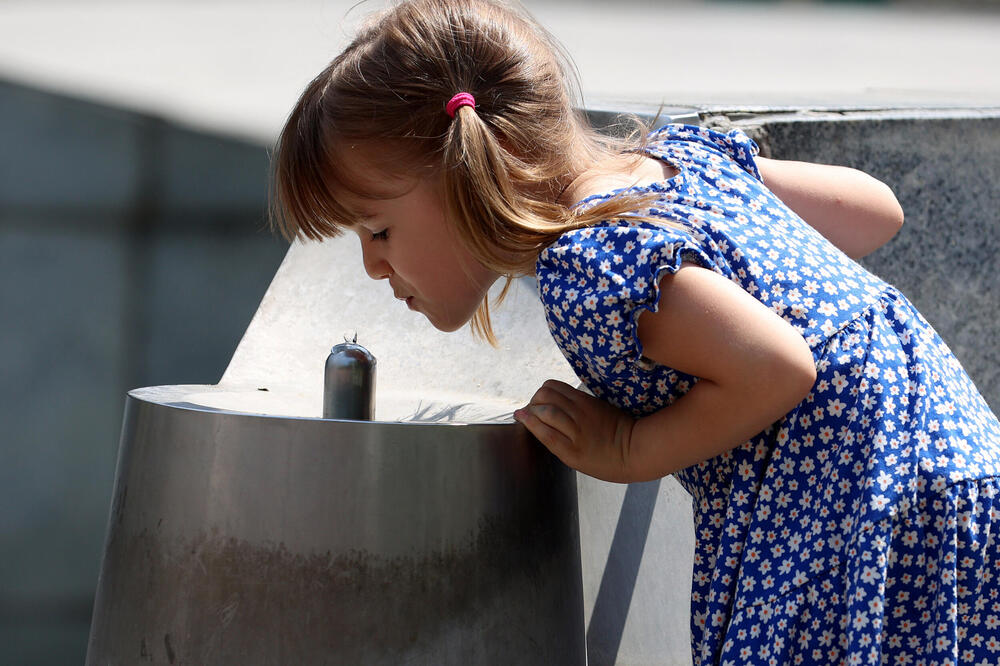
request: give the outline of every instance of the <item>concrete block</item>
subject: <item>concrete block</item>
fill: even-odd
[[[113,481],[126,390],[137,386],[178,381],[217,381],[287,247],[264,230],[266,149],[173,126],[158,119],[0,81],[0,315],[4,322],[0,361],[0,423],[4,423],[5,463],[0,469],[0,627],[0,663],[64,664],[83,660]]]
[[[87,207],[120,211],[132,204],[139,186],[140,138],[144,122],[137,114],[39,91],[0,80],[0,144],[3,148],[3,156],[0,160],[0,201],[5,208],[25,207],[46,210]]]
[[[24,603],[90,600],[103,540],[99,526],[106,522],[122,410],[126,359],[121,354],[125,339],[125,245],[114,234],[94,234],[80,229],[28,230],[0,224],[0,266],[4,266],[0,289],[0,310],[5,318],[3,342],[0,352],[0,423],[4,423],[5,463],[0,468],[0,607]]]
[[[689,613],[694,538],[691,497],[672,476],[646,483],[610,484],[578,473],[577,482],[579,500],[581,551],[589,665],[596,666],[615,664],[661,666],[685,666],[691,663]]]
[[[158,195],[164,210],[183,212],[211,212],[244,211],[254,214],[257,222],[264,219],[267,202],[269,158],[265,148],[242,140],[197,131],[173,125],[162,125],[157,142],[159,188]],[[209,217],[206,222],[211,225],[225,221],[225,216],[218,218]]]

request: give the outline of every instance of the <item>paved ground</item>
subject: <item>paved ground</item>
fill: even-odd
[[[803,2],[742,3],[708,2],[562,2],[555,0],[526,0],[526,5],[565,43],[581,70],[587,102],[592,105],[607,99],[686,105],[837,107],[1000,105],[1000,11]],[[335,0],[175,1],[154,0],[70,2],[47,0],[7,0],[0,5],[0,76],[157,112],[177,120],[263,139],[273,137],[299,90],[346,41],[346,34],[361,15],[383,3]]]

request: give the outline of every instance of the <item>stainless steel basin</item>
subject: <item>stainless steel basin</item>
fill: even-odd
[[[160,392],[140,389],[127,398],[116,481],[86,663],[97,664],[582,664],[586,662],[575,476],[516,423],[455,424],[362,422],[252,415],[170,402]]]

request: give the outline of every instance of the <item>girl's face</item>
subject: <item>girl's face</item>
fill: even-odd
[[[396,297],[405,301],[408,308],[423,313],[435,328],[448,332],[456,330],[469,321],[498,275],[481,265],[464,247],[446,221],[439,179],[425,178],[413,181],[404,188],[402,195],[381,199],[359,199],[349,203],[359,214],[359,221],[351,228],[360,239],[366,273],[374,280],[387,279]]]

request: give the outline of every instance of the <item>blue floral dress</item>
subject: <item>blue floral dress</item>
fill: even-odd
[[[678,225],[616,220],[566,233],[538,256],[537,279],[551,333],[582,381],[593,393],[637,416],[667,407],[699,380],[645,359],[635,331],[639,313],[657,309],[659,278],[690,261],[730,278],[797,329],[813,351],[818,377],[811,393],[779,422],[733,450],[675,473],[694,499],[695,539],[691,616],[694,664],[1000,664],[1000,424],[945,343],[902,294],[848,258],[781,203],[761,182],[754,160],[758,148],[739,130],[726,134],[692,126],[668,126],[654,133],[646,152],[678,169],[671,180],[631,189],[656,192],[657,202],[643,213]],[[581,201],[584,207],[618,192]]]

